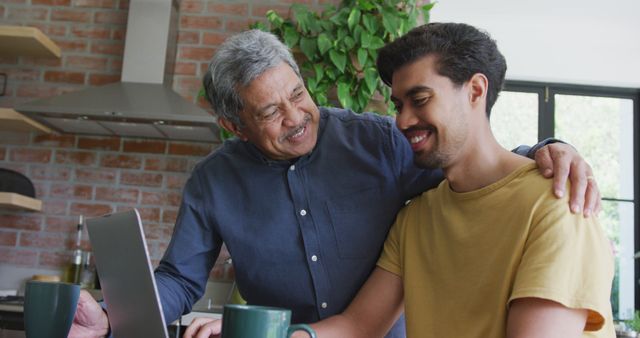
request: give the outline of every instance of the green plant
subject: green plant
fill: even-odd
[[[640,332],[640,311],[635,311],[635,314],[633,319],[624,321],[627,326],[634,331],[639,332]]]
[[[390,89],[382,83],[378,76],[375,65],[378,49],[415,27],[421,13],[426,23],[429,18],[429,12],[434,4],[418,5],[419,0],[342,0],[338,7],[330,6],[320,13],[314,11],[303,5],[297,4],[292,6],[292,19],[284,19],[274,11],[268,11],[266,15],[270,28],[261,22],[252,26],[277,34],[293,51],[299,51],[305,56],[300,64],[306,81],[307,88],[315,102],[320,105],[327,105],[331,97],[330,93],[335,89],[337,98],[341,106],[359,112],[364,111],[376,95],[389,103]],[[375,112],[390,114],[393,108],[387,103],[383,109],[372,107]]]

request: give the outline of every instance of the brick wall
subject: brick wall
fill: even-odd
[[[0,209],[0,264],[38,268],[60,268],[67,261],[66,250],[70,247],[77,215],[93,216],[135,207],[141,211],[153,262],[157,263],[168,243],[179,204],[181,189],[195,163],[218,145],[198,143],[157,141],[127,138],[107,138],[65,135],[42,135],[35,133],[0,132],[0,167],[10,168],[26,174],[36,185],[38,198],[43,200],[43,211],[35,213]],[[0,98],[0,107],[11,107],[21,102],[41,97],[47,97],[92,86],[118,81],[120,77],[128,6],[128,0],[1,0],[0,5],[0,22],[4,25],[26,25],[38,27],[62,48],[61,59],[0,58],[0,72],[8,75],[6,94]],[[286,16],[291,3],[304,3],[319,8],[325,3],[336,3],[336,0],[276,1],[213,1],[183,0],[180,4],[178,51],[174,72],[173,89],[189,100],[195,100],[208,61],[219,44],[229,35],[245,29],[252,22],[264,19],[264,13],[271,8]],[[217,278],[223,277],[224,270],[221,264],[211,274]]]

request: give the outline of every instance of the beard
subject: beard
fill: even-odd
[[[449,132],[442,143],[440,141],[437,129],[434,128],[434,141],[433,150],[414,153],[414,165],[420,168],[427,169],[434,169],[445,168],[451,165],[455,156],[463,147],[467,139],[468,126],[467,121],[463,119],[459,119],[456,124],[449,128]]]

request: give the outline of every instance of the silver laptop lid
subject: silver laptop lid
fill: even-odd
[[[111,214],[91,219],[87,219],[86,224],[96,263],[113,337],[118,338],[139,338],[143,337],[156,338],[167,338],[168,334],[149,257],[145,238],[138,211],[134,209],[129,211]]]

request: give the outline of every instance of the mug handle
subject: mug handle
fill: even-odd
[[[304,324],[296,324],[290,326],[287,331],[287,337],[289,338],[295,331],[299,331],[300,330],[305,331],[309,334],[311,338],[317,338],[315,331],[308,325]]]

